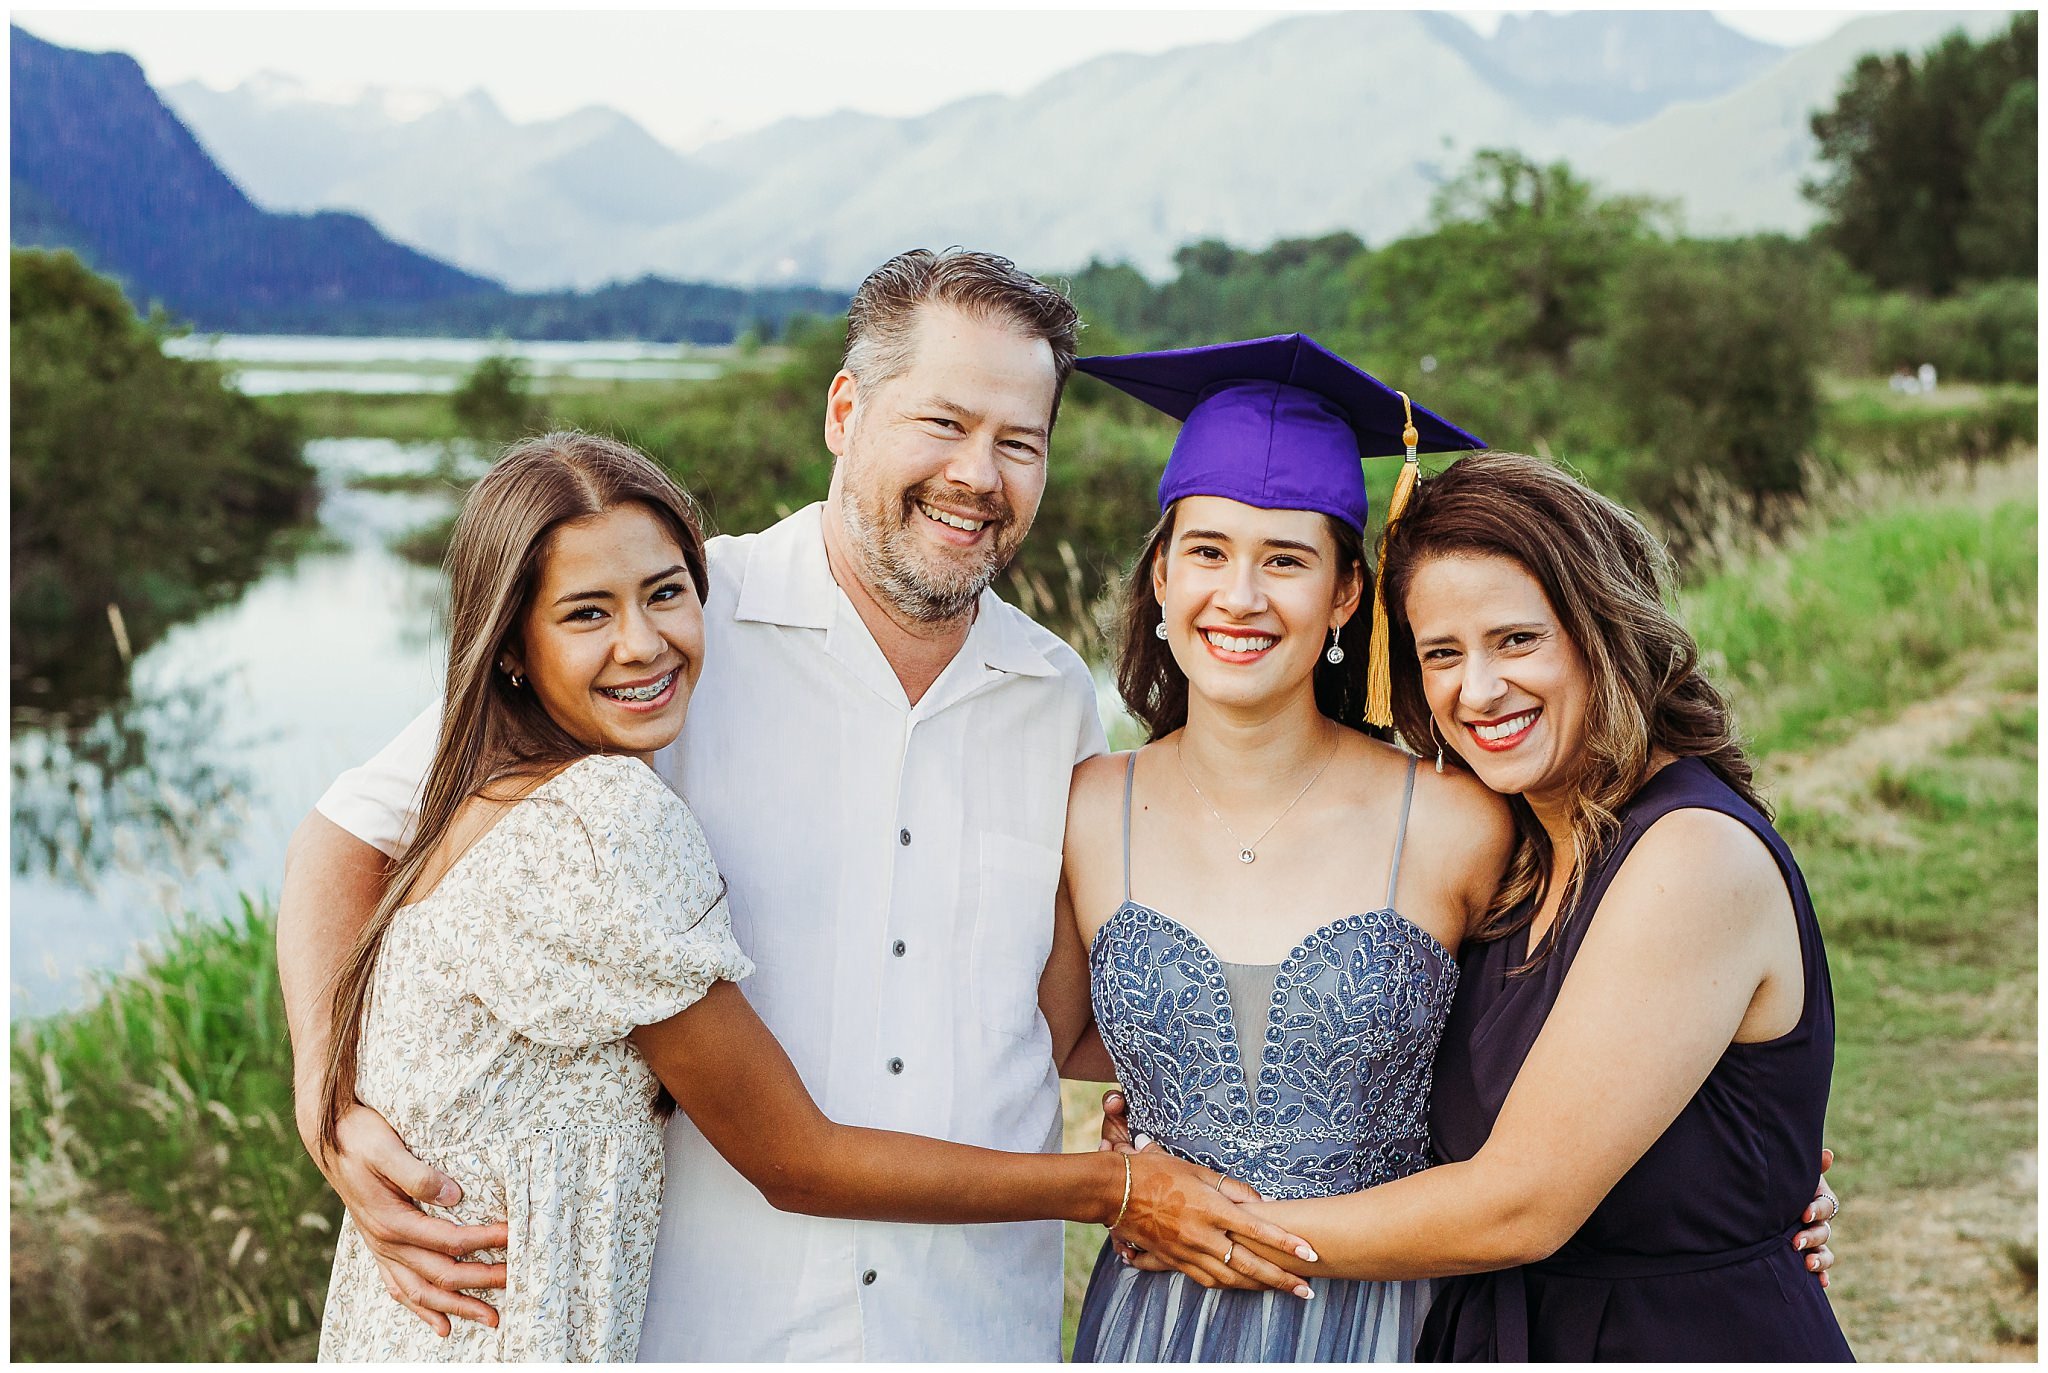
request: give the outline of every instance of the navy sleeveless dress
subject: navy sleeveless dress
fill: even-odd
[[[1621,810],[1622,827],[1608,855],[1590,871],[1579,913],[1556,930],[1557,947],[1538,971],[1510,979],[1527,952],[1527,930],[1463,950],[1461,987],[1438,1059],[1431,1119],[1434,1145],[1443,1160],[1467,1160],[1481,1148],[1570,968],[1603,895],[1635,843],[1656,820],[1677,809],[1707,809],[1739,819],[1767,844],[1785,877],[1799,928],[1807,993],[1796,1028],[1774,1040],[1730,1046],[1674,1122],[1606,1196],[1577,1234],[1551,1258],[1519,1268],[1442,1282],[1416,1355],[1422,1359],[1468,1361],[1847,1361],[1853,1357],[1825,1296],[1790,1241],[1814,1192],[1833,1057],[1833,1003],[1821,935],[1802,876],[1788,848],[1766,820],[1699,759],[1681,759],[1657,772]]]
[[[1434,938],[1395,912],[1393,900],[1415,771],[1411,762],[1384,907],[1330,922],[1306,936],[1279,966],[1223,964],[1198,935],[1163,913],[1129,899],[1130,773],[1125,798],[1125,901],[1096,934],[1090,953],[1093,1011],[1127,1099],[1129,1127],[1181,1156],[1249,1183],[1270,1199],[1347,1194],[1427,1167],[1427,1113],[1431,1064],[1459,977],[1455,960]],[[1178,1272],[1152,1273],[1123,1266],[1106,1243],[1088,1285],[1074,1349],[1074,1361],[1404,1361],[1410,1358],[1429,1299],[1430,1283],[1317,1279],[1313,1301],[1287,1293],[1205,1289]],[[1258,986],[1264,1015],[1252,1018],[1260,1003],[1243,991]]]

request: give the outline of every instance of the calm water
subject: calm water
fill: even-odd
[[[452,392],[471,368],[487,356],[507,356],[521,361],[530,375],[538,379],[688,381],[718,377],[731,349],[626,341],[575,342],[425,338],[355,338],[230,334],[194,335],[167,341],[165,351],[176,356],[212,359],[230,367],[230,383],[246,394],[261,395],[316,391],[339,391],[363,394],[430,394]]]
[[[440,447],[350,438],[310,442],[306,454],[321,472],[323,541],[265,575],[233,604],[176,628],[135,662],[131,701],[78,732],[18,726],[12,731],[11,1016],[77,1005],[89,971],[121,968],[174,913],[232,911],[240,891],[275,893],[288,834],[335,774],[373,752],[436,693],[442,650],[438,622],[444,600],[439,570],[408,565],[388,550],[391,538],[446,514],[452,496],[368,493],[346,487],[349,474],[426,470],[440,454]]]

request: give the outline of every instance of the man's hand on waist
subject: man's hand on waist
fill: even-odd
[[[418,1203],[452,1206],[462,1199],[458,1183],[413,1156],[380,1114],[358,1103],[342,1114],[338,1129],[340,1148],[330,1153],[319,1148],[317,1134],[309,1136],[309,1150],[343,1203],[380,1269],[388,1292],[444,1338],[451,1331],[450,1317],[458,1316],[496,1327],[498,1311],[464,1290],[506,1288],[506,1264],[462,1261],[467,1254],[508,1245],[507,1224],[463,1225],[423,1213]]]

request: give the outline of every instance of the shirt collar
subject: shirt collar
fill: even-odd
[[[1043,651],[1033,643],[1029,630],[1036,627],[1028,617],[1003,601],[992,589],[985,588],[979,598],[976,619],[961,650],[961,656],[976,657],[989,668],[1004,672],[1035,677],[1056,675],[1057,669]]]
[[[823,539],[823,502],[814,502],[756,535],[734,615],[736,619],[829,631],[845,598],[830,571]],[[1030,636],[1031,620],[1004,602],[992,589],[984,589],[978,603],[977,616],[959,655],[997,670],[1026,676],[1051,676],[1058,670]]]
[[[822,502],[811,503],[756,535],[734,614],[736,619],[815,629],[830,629],[836,612],[838,589],[829,569],[822,536]]]

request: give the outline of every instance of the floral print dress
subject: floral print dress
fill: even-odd
[[[655,1075],[624,1036],[692,1005],[719,979],[738,980],[753,969],[733,938],[722,883],[696,818],[649,768],[633,758],[595,754],[550,777],[477,839],[424,899],[397,911],[378,961],[359,1059],[358,1098],[384,1116],[415,1154],[462,1185],[458,1206],[425,1210],[462,1223],[508,1222],[509,1249],[477,1256],[509,1264],[506,1291],[477,1293],[500,1311],[496,1329],[458,1318],[444,1340],[390,1296],[359,1232],[345,1219],[339,1238],[318,1352],[323,1361],[632,1360],[637,1347],[659,1217],[663,1160]]]

